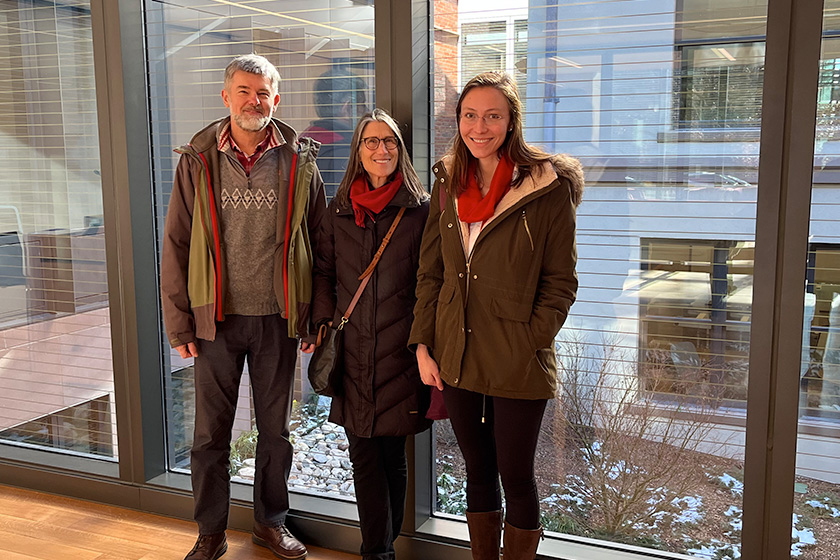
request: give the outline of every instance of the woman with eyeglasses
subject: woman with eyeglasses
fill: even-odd
[[[406,436],[426,430],[431,423],[424,418],[429,402],[429,389],[421,382],[414,354],[406,347],[412,320],[421,237],[429,208],[429,198],[413,168],[396,121],[383,110],[376,109],[360,118],[351,141],[351,153],[345,174],[322,222],[323,229],[316,253],[312,317],[317,325],[341,320],[360,284],[360,277],[368,267],[399,212],[405,209],[344,330],[344,372],[342,393],[332,399],[329,420],[344,427],[348,440],[362,536],[361,556],[365,559],[395,559],[394,544],[402,525],[407,484]],[[303,351],[315,350],[306,344]]]
[[[547,401],[555,396],[557,386],[554,341],[577,295],[575,232],[576,208],[582,197],[583,173],[578,161],[565,155],[551,155],[525,142],[522,127],[522,108],[515,82],[507,73],[487,72],[474,77],[465,86],[455,107],[458,131],[446,156],[432,167],[436,176],[429,216],[422,243],[414,321],[409,343],[414,346],[423,382],[441,389],[457,441],[464,457],[467,477],[467,518],[473,559],[498,560],[502,535],[502,487],[505,500],[504,531],[504,560],[534,560],[541,533],[539,504],[534,473],[534,461],[538,436]]]

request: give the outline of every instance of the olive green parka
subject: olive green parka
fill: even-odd
[[[576,159],[560,155],[539,167],[503,197],[478,236],[470,255],[466,250],[470,226],[457,218],[457,199],[440,196],[439,190],[449,182],[446,157],[434,166],[435,180],[429,216],[422,240],[414,320],[408,346],[425,344],[438,364],[442,380],[448,385],[492,396],[525,399],[546,399],[555,397],[557,384],[554,339],[565,321],[577,291],[575,230],[576,208],[581,199],[584,181],[581,166]]]

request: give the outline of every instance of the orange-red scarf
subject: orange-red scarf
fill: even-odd
[[[350,188],[350,198],[354,212],[356,224],[364,229],[366,213],[372,219],[390,203],[402,184],[403,180],[401,173],[397,172],[393,180],[378,188],[371,189],[365,175],[361,175],[354,180]]]
[[[507,155],[503,154],[494,173],[487,193],[483,198],[476,177],[476,164],[475,159],[470,163],[467,176],[466,190],[458,196],[458,215],[460,220],[467,223],[484,222],[492,216],[497,205],[510,188],[514,169],[514,165]]]

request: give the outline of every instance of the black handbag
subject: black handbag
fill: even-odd
[[[319,329],[317,342],[308,369],[308,376],[311,387],[317,394],[332,397],[341,395],[343,391],[342,375],[343,371],[343,329],[344,321],[334,328],[331,324],[322,324]]]
[[[390,240],[397,225],[401,219],[405,211],[404,207],[399,211],[370,264],[358,279],[362,281],[337,327],[331,324],[322,324],[319,328],[316,344],[308,369],[308,377],[311,387],[317,394],[331,397],[343,395],[343,390],[344,358],[343,345],[344,328],[370,279],[374,269]]]

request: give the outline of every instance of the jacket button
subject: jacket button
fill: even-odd
[[[474,280],[476,280],[479,278],[477,277],[479,276],[475,275],[473,276]]]
[[[436,173],[438,172],[438,168],[436,167],[432,170]]]
[[[458,384],[459,382],[459,377],[458,379],[457,377],[453,380],[454,384]]]
[[[452,228],[453,226],[452,222],[451,224],[450,222],[448,225],[448,228]]]
[[[336,213],[339,213],[340,211],[340,209],[336,208]]]
[[[446,181],[445,180],[444,178],[440,178],[440,182],[442,183]]]
[[[468,333],[471,333],[472,332],[471,328],[469,328],[465,331]]]
[[[459,273],[459,278],[463,278],[464,277],[464,273]]]

